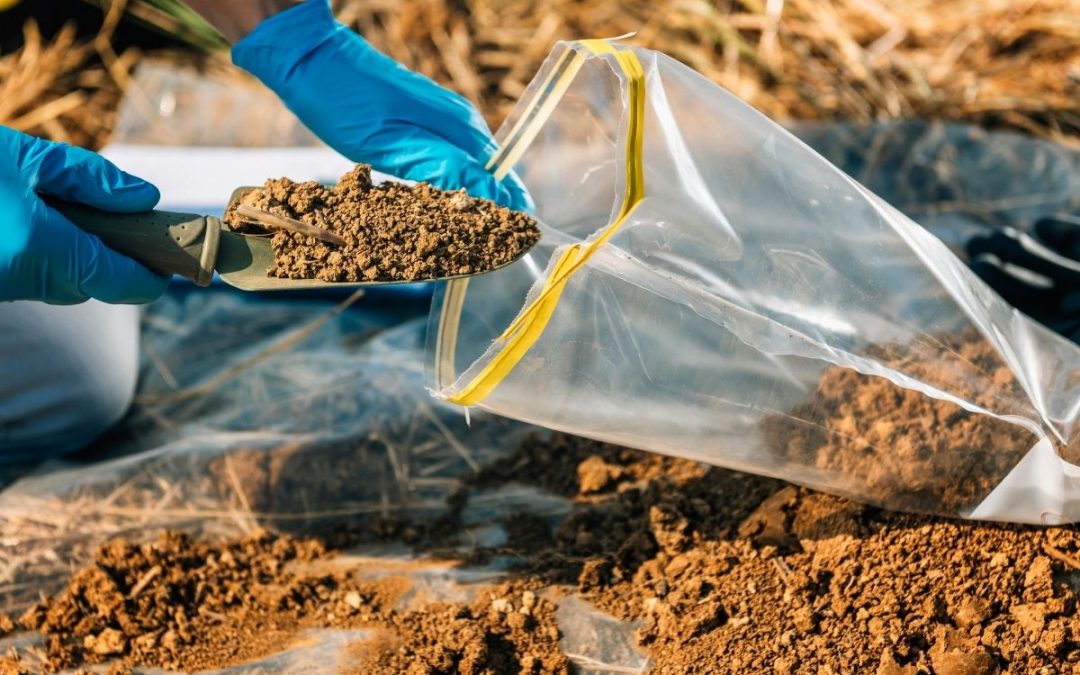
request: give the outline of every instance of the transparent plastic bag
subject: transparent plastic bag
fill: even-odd
[[[1053,524],[1080,519],[1080,428],[1080,349],[1016,312],[975,277],[942,242],[822,158],[788,132],[686,66],[660,53],[598,40],[558,45],[499,134],[501,149],[491,161],[497,176],[512,169],[522,177],[536,202],[544,240],[522,262],[493,274],[449,283],[436,295],[429,334],[430,389],[441,399],[592,438],[781,478],[886,507],[982,519]]]

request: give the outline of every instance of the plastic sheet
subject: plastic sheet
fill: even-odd
[[[172,292],[149,308],[144,320],[144,364],[135,408],[122,425],[78,460],[50,463],[16,479],[0,492],[0,612],[18,613],[42,593],[52,593],[108,539],[119,536],[146,542],[166,528],[209,537],[242,535],[260,527],[307,537],[363,525],[377,518],[420,523],[446,512],[448,496],[460,489],[462,476],[513,451],[533,427],[491,415],[472,415],[470,427],[458,409],[432,400],[423,387],[424,307],[399,302],[380,304],[363,297],[352,305],[278,298],[251,300],[227,291]],[[435,559],[423,560],[408,545],[364,546],[337,558],[336,564],[407,576],[413,588],[401,608],[435,600],[466,600],[506,575],[507,562],[496,559],[486,566],[462,567]],[[579,600],[563,607],[559,618],[586,632],[570,645],[586,673],[641,672],[646,661],[632,645],[633,626],[613,621]],[[497,490],[474,490],[463,513],[462,550],[506,538],[500,522],[509,513],[532,513],[555,517],[573,508],[567,500],[529,488],[505,486]],[[319,629],[301,646],[222,673],[304,672],[344,658],[363,634]],[[0,653],[10,644],[26,646],[41,642],[40,636],[18,633],[0,640]]]
[[[789,129],[834,165],[945,242],[958,256],[965,257],[964,246],[971,237],[1008,227],[1027,232],[1038,218],[1051,214],[1080,212],[1080,152],[1052,142],[1008,131],[988,130],[965,124],[923,120],[894,120],[865,125],[845,123],[797,123]]]
[[[447,284],[437,295],[432,314],[430,387],[439,398],[591,438],[769,475],[888,507],[980,519],[1049,523],[1080,520],[1080,469],[1075,465],[1080,403],[1080,349],[1018,313],[980,282],[942,242],[768,119],[694,71],[662,54],[598,40],[558,45],[499,134],[501,148],[492,161],[497,175],[513,169],[523,178],[535,200],[545,239],[523,262],[490,275]]]

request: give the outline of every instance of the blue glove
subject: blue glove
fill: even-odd
[[[364,39],[333,19],[328,0],[309,0],[268,18],[232,48],[233,62],[258,77],[320,138],[352,161],[370,164],[377,170],[403,178],[427,182],[444,189],[464,188],[473,196],[487,198],[512,208],[526,210],[532,205],[522,185],[511,175],[499,182],[483,167],[497,147],[482,117],[467,100],[376,51]]]
[[[133,260],[108,249],[97,237],[85,233],[43,202],[39,193],[113,212],[135,212],[153,209],[159,198],[158,190],[152,185],[123,172],[99,155],[87,150],[35,138],[0,126],[0,301],[33,299],[53,304],[74,304],[93,298],[112,303],[140,303],[152,301],[164,292],[169,280],[152,272]]]

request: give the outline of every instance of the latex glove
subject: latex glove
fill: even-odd
[[[514,209],[528,209],[531,205],[524,187],[512,175],[499,182],[483,167],[497,147],[478,111],[463,97],[406,68],[375,50],[361,37],[333,19],[328,0],[309,0],[264,20],[232,49],[233,62],[263,80],[318,137],[352,161],[370,164],[379,171],[412,180],[425,181],[444,189],[464,188],[473,196],[487,198]]]
[[[973,238],[966,246],[972,269],[1005,299],[1029,315],[1080,344],[1080,216],[1059,214],[1039,219],[1028,234],[1008,227],[987,236]]]
[[[90,151],[32,137],[0,126],[0,301],[33,299],[53,304],[74,304],[93,298],[112,303],[142,303],[151,301],[163,293],[169,281],[135,261],[109,249],[96,237],[85,233],[43,202],[39,195],[44,194],[114,212],[136,212],[152,209],[160,197],[153,185],[123,172],[99,155]]]

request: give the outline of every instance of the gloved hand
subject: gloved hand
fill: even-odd
[[[482,117],[467,100],[376,51],[364,39],[333,19],[328,0],[308,0],[266,19],[232,49],[233,62],[263,80],[316,135],[350,160],[370,164],[377,170],[403,178],[427,182],[445,189],[465,188],[472,196],[487,198],[513,209],[528,209],[531,205],[526,191],[512,174],[500,182],[485,170],[485,163],[497,147]]]
[[[981,278],[1011,304],[1052,329],[1080,344],[1080,216],[1059,214],[1039,219],[1028,234],[1008,227],[987,236],[973,238],[966,247],[971,260],[971,267]]]
[[[134,261],[107,248],[98,238],[84,232],[43,202],[39,195],[44,194],[114,212],[136,212],[152,209],[159,199],[159,192],[153,185],[123,172],[99,155],[90,151],[32,137],[0,126],[0,301],[32,299],[54,304],[74,304],[93,298],[112,303],[142,303],[151,301],[163,293],[169,281]]]

